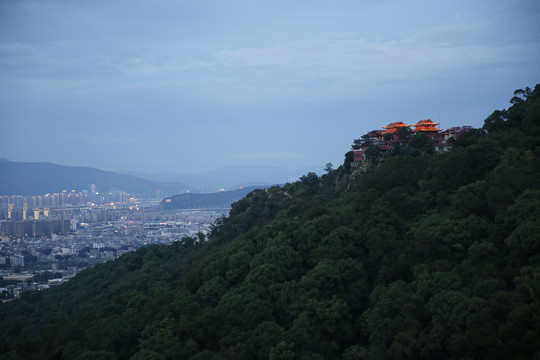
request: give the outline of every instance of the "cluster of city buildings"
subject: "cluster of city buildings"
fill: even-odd
[[[12,284],[0,288],[3,300],[15,298],[25,291],[32,290],[41,290],[70,278],[83,269],[98,263],[115,259],[126,253],[151,244],[169,244],[186,236],[195,237],[208,233],[216,219],[227,214],[229,209],[198,209],[169,211],[159,208],[159,200],[139,200],[122,191],[111,191],[98,198],[94,188],[89,191],[75,192],[75,191],[39,196],[0,196],[0,279]],[[47,271],[51,271],[60,275],[60,279],[54,279],[40,283],[33,280],[35,276]]]
[[[85,190],[78,192],[75,190],[68,191],[64,190],[60,193],[49,193],[42,195],[26,196],[20,195],[0,196],[0,219],[17,220],[38,220],[41,218],[49,218],[51,215],[51,209],[55,209],[65,207],[74,207],[102,205],[120,203],[127,203],[131,198],[127,192],[119,190],[111,190],[107,192],[97,192],[94,184],[92,184],[89,191]]]
[[[440,123],[436,123],[429,119],[423,119],[414,124],[408,125],[402,122],[393,122],[386,126],[382,126],[383,130],[375,130],[371,131],[360,140],[356,141],[353,147],[353,163],[362,163],[366,161],[367,157],[366,153],[370,146],[376,146],[379,152],[385,153],[391,150],[398,144],[404,144],[408,143],[412,135],[421,133],[433,140],[434,150],[438,152],[443,152],[450,149],[454,141],[458,139],[473,128],[470,126],[465,126],[453,127],[446,130],[437,127]]]
[[[0,301],[9,301],[10,299],[19,298],[23,292],[28,291],[44,290],[49,288],[51,286],[48,284],[39,284],[36,282],[31,282],[23,281],[15,284],[11,284],[4,287],[0,287]],[[58,284],[62,283],[62,279],[53,279],[57,281],[51,281],[52,284]],[[23,277],[19,277],[15,278],[12,279],[18,281],[27,279]]]
[[[60,193],[29,196],[18,195],[0,196],[0,236],[7,236],[12,238],[23,237],[49,237],[54,234],[61,235],[67,235],[71,231],[76,230],[78,222],[93,222],[114,220],[109,209],[116,209],[119,204],[122,208],[125,204],[134,203],[136,209],[138,200],[130,197],[126,191],[114,190],[103,193],[97,192],[95,185],[91,185],[90,190],[85,190],[78,192],[64,190]]]
[[[72,229],[76,228],[76,223],[74,219],[69,220],[31,220],[9,221],[0,221],[0,236],[17,237],[27,237],[50,236],[54,234],[63,235],[67,235]]]
[[[71,191],[65,190],[59,193],[49,193],[42,195],[25,196],[21,195],[4,196],[0,196],[0,207],[5,207],[9,204],[13,204],[20,207],[27,203],[30,207],[45,207],[52,206],[75,205],[84,205],[90,203],[94,203],[98,205],[114,202],[127,202],[129,198],[129,193],[121,190],[113,189],[106,192],[98,192],[95,184],[92,184],[88,190],[83,190],[79,192],[72,190]]]

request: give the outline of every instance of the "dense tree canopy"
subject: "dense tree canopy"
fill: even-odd
[[[234,204],[228,217],[219,219],[208,240],[186,238],[167,246],[149,246],[84,271],[65,284],[43,292],[24,293],[22,299],[0,305],[0,351],[4,359],[408,359],[530,359],[539,358],[540,323],[540,87],[517,91],[508,110],[496,111],[485,121],[484,130],[477,130],[458,140],[450,152],[435,154],[429,139],[413,136],[410,142],[369,167],[350,167],[350,153],[344,165],[320,177],[310,172],[295,183],[254,191]]]

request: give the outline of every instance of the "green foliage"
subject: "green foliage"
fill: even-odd
[[[65,284],[39,293],[27,293],[19,300],[0,305],[0,351],[5,359],[342,359],[531,359],[537,357],[540,340],[540,160],[540,86],[516,92],[509,109],[494,112],[485,122],[484,130],[470,131],[448,153],[434,154],[432,140],[422,135],[413,135],[408,143],[381,159],[380,150],[373,144],[367,149],[372,165],[362,169],[350,169],[352,152],[347,154],[344,165],[335,170],[328,166],[326,175],[307,174],[297,182],[254,191],[233,205],[229,216],[219,219],[208,238],[185,238],[168,246],[150,246],[82,272]],[[372,136],[367,134],[356,142],[368,145]]]
[[[417,151],[416,154],[418,154],[418,152],[423,153],[430,154],[434,153],[434,144],[433,140],[423,133],[420,132],[412,136],[409,141],[408,147]]]

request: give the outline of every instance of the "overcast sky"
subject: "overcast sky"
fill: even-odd
[[[112,171],[157,172],[202,172],[230,165],[273,165],[293,168],[318,167],[322,170],[328,161],[340,165],[354,138],[395,121],[413,123],[429,117],[445,128],[460,125],[482,126],[484,120],[493,110],[507,108],[514,89],[531,87],[540,82],[540,0],[326,0],[200,0],[196,1],[140,0],[120,1],[0,0],[0,158],[28,162],[50,162],[67,165],[89,166]]]

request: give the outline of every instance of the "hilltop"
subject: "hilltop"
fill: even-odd
[[[43,292],[24,293],[22,299],[0,306],[0,351],[6,359],[280,359],[533,359],[540,356],[540,245],[538,238],[540,227],[540,84],[533,89],[517,90],[508,109],[495,111],[484,123],[484,128],[466,132],[447,152],[435,153],[426,139],[413,136],[409,142],[362,166],[352,166],[352,152],[346,155],[343,165],[320,177],[311,172],[301,177],[299,182],[253,191],[233,205],[229,216],[219,219],[208,238],[184,238],[169,246],[150,246],[82,272],[65,284]]]

